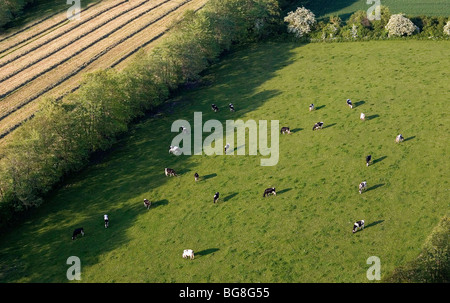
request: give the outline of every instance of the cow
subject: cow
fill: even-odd
[[[218,112],[219,110],[219,108],[214,104],[212,104],[211,107],[214,112]]]
[[[313,131],[319,129],[321,129],[322,128],[324,123],[322,122],[317,122],[313,127]]]
[[[183,126],[180,127],[180,132],[183,133],[188,134],[189,132],[187,128]]]
[[[104,214],[104,220],[105,226],[104,224],[105,228],[108,228],[109,224],[109,219],[107,214]]]
[[[198,173],[195,173],[194,175],[195,181],[198,181],[199,180],[199,176]]]
[[[363,121],[365,121],[365,114],[363,113],[360,114],[360,119]]]
[[[370,166],[369,165],[371,161],[372,157],[373,156],[370,155],[366,156],[366,166]]]
[[[78,228],[73,231],[72,240],[76,240],[75,239],[80,233],[83,237],[85,233],[84,234],[84,230],[82,226],[81,228]]]
[[[233,104],[231,103],[230,102],[229,107],[231,112],[235,112],[235,109]]]
[[[348,98],[346,102],[347,104],[351,109],[353,106],[352,101],[349,99]]]
[[[170,146],[169,149],[169,154],[171,153],[178,156],[179,154],[180,156],[182,152],[181,149],[177,146]]]
[[[227,142],[224,148],[224,151],[226,155],[228,149],[230,148],[230,144],[228,143]]]
[[[194,251],[191,249],[185,249],[183,253],[182,257],[186,259],[187,258],[191,259],[192,261],[194,258]]]
[[[273,188],[269,188],[265,189],[263,196],[264,197],[266,197],[266,194],[268,197],[271,193],[272,194],[276,196],[276,194],[275,187],[271,187]]]
[[[170,168],[165,168],[165,175],[168,176],[177,176],[176,172],[174,172],[176,171]]]
[[[367,183],[368,182],[364,181],[360,183],[359,186],[359,192],[360,194],[367,189]]]
[[[218,201],[219,197],[219,192],[216,192],[214,196],[214,203],[216,203]]]
[[[282,127],[280,133],[282,134],[287,134],[285,133],[290,134],[291,134],[290,128],[288,127]]]
[[[403,134],[399,134],[396,138],[396,143],[398,143],[403,142],[404,138],[402,135]]]
[[[352,232],[354,233],[357,232],[358,228],[359,229],[363,230],[364,228],[365,223],[364,220],[361,220],[356,222],[355,221]]]
[[[144,205],[148,210],[150,208],[152,203],[147,199],[144,199]]]
[[[313,111],[315,108],[314,109],[314,104],[310,104],[309,107],[309,111]]]

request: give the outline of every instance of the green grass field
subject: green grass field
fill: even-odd
[[[78,256],[81,260],[81,282],[366,282],[367,259],[372,256],[380,257],[382,277],[417,256],[425,239],[442,216],[448,213],[448,124],[449,76],[448,41],[420,41],[411,40],[297,45],[287,43],[254,45],[231,53],[205,73],[203,82],[208,85],[183,93],[171,101],[164,114],[142,120],[101,160],[69,179],[23,225],[0,237],[0,282],[66,282],[67,257]],[[280,135],[280,160],[274,167],[260,167],[260,156],[174,156],[168,154],[168,147],[176,134],[170,132],[171,123],[180,118],[192,122],[194,110],[204,112],[203,119],[276,120],[296,131],[289,135]],[[83,226],[87,235],[72,242],[71,235],[73,229]],[[366,229],[352,235],[353,223],[362,218],[366,223]],[[193,261],[180,257],[187,247],[197,252]],[[264,188],[277,187],[278,196],[262,197]],[[165,177],[164,167],[171,167],[180,173],[180,177]],[[368,191],[359,195],[358,183],[368,181]],[[312,132],[312,125],[321,120],[326,124],[322,130]],[[366,168],[364,156],[372,153],[374,164]],[[103,213],[110,215],[110,228],[104,229]],[[210,103],[218,104],[222,110],[216,114],[210,110]],[[401,132],[406,139],[402,144],[395,144],[395,138]],[[145,197],[154,203],[147,211],[142,204]],[[344,103],[350,97],[357,106],[351,110]],[[231,114],[226,107],[230,101],[235,104],[236,112]],[[193,176],[195,171],[205,178],[195,184]],[[215,205],[212,199],[217,190],[222,199]],[[309,103],[315,103],[317,110],[309,113]],[[362,111],[369,118],[363,122],[358,117]]]

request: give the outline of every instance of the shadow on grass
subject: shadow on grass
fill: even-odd
[[[380,220],[376,221],[369,223],[371,224],[365,225],[365,229],[375,226],[385,221],[383,220]]]
[[[304,129],[300,128],[294,128],[296,129],[292,129],[291,132],[294,133],[298,132]]]
[[[237,195],[239,194],[237,193],[233,193],[223,198],[223,202],[226,202],[231,199]]]
[[[279,195],[287,192],[293,189],[291,188],[286,188],[288,189],[284,189],[282,190],[277,192],[277,195]]]
[[[325,107],[326,107],[326,105],[322,105],[317,107],[313,110],[319,110]]]
[[[167,199],[163,199],[155,202],[152,202],[152,204],[150,208],[155,208],[161,206],[165,206],[169,204],[167,203],[169,203]]]
[[[384,183],[380,183],[382,184],[377,184],[368,188],[366,191],[369,191],[374,190],[385,185]]]
[[[378,116],[380,115],[377,114],[373,115],[365,117],[366,120],[370,120],[380,117]]]
[[[333,124],[329,124],[323,127],[322,129],[325,129],[333,126],[337,124],[335,123],[331,123]]]
[[[353,108],[356,108],[363,105],[364,103],[365,105],[365,101],[362,100],[354,103],[353,104]]]
[[[219,251],[219,249],[217,248],[208,248],[210,249],[206,249],[195,253],[194,251],[195,256],[203,256]]]
[[[372,165],[373,165],[382,161],[387,158],[387,156],[383,156],[377,159],[373,160]]]
[[[411,140],[412,140],[417,136],[413,136],[411,137],[406,138],[402,141],[405,142]]]
[[[215,173],[211,174],[209,174],[202,177],[200,175],[200,179],[203,180],[207,180],[215,177],[218,175]]]

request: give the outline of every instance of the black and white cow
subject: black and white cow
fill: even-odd
[[[403,138],[402,134],[399,134],[396,138],[396,143],[399,143],[403,141],[404,140],[404,136]]]
[[[188,129],[186,127],[182,126],[180,128],[180,132],[187,134],[189,133]]]
[[[371,161],[372,157],[373,156],[370,155],[366,156],[366,166],[370,166],[369,165]]]
[[[271,193],[272,194],[276,196],[276,192],[275,187],[271,187],[273,188],[269,188],[265,189],[263,196],[264,197],[266,197],[266,194],[268,197]]]
[[[169,149],[169,154],[171,153],[175,155],[177,155],[177,156],[182,154],[182,150],[177,146],[170,146]]]
[[[226,155],[228,149],[230,148],[230,144],[228,143],[227,142],[224,148],[224,151]]]
[[[313,111],[315,108],[314,109],[314,104],[310,104],[309,107],[309,111]]]
[[[108,228],[109,226],[109,218],[107,214],[104,214],[104,220],[105,228]]]
[[[231,103],[230,102],[229,107],[231,112],[235,112],[235,109],[233,104]]]
[[[150,208],[152,203],[147,199],[144,199],[144,205],[148,210]]]
[[[349,99],[348,98],[346,102],[347,104],[351,109],[353,106],[352,101]]]
[[[219,108],[214,104],[212,104],[211,107],[214,112],[218,112],[219,110]]]
[[[72,240],[76,240],[75,239],[80,233],[83,237],[84,235],[84,231],[83,227],[79,228],[78,228],[73,231]]]
[[[194,174],[195,181],[198,181],[199,179],[199,174],[197,173]]]
[[[317,122],[313,127],[313,131],[318,129],[322,129],[324,123],[322,122]]]
[[[282,127],[280,133],[283,134],[291,134],[290,128],[288,127]]]
[[[359,192],[360,194],[367,189],[367,183],[368,182],[364,181],[360,183],[359,186]]]
[[[214,203],[216,203],[218,201],[219,197],[219,192],[216,192],[214,196]]]
[[[174,172],[176,171],[170,168],[165,168],[165,175],[168,176],[177,176],[176,172]]]
[[[354,233],[359,229],[363,230],[364,228],[365,223],[364,220],[361,220],[356,222],[355,221],[352,232]]]

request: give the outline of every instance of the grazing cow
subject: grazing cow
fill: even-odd
[[[309,107],[309,111],[311,111],[315,109],[314,106],[314,104],[310,104]]]
[[[78,228],[73,231],[72,241],[73,240],[80,234],[83,236],[84,236],[84,230],[81,226],[81,228]]]
[[[152,203],[147,199],[144,199],[144,205],[148,210],[150,208]]]
[[[355,221],[352,232],[354,233],[359,229],[363,230],[364,228],[364,224],[365,226],[364,220],[361,220],[356,222]]]
[[[108,228],[109,224],[109,219],[107,214],[104,214],[104,218],[105,228]]]
[[[371,162],[372,157],[373,156],[370,155],[366,156],[366,166],[369,166],[370,161]]]
[[[180,128],[180,132],[187,134],[189,133],[188,129],[186,127],[182,126]]]
[[[319,129],[321,129],[322,128],[324,123],[322,122],[317,122],[313,127],[313,131]]]
[[[229,150],[230,145],[231,144],[227,143],[226,144],[224,148],[224,151],[226,155],[228,148]]]
[[[219,110],[219,108],[214,104],[212,104],[211,107],[214,112],[218,112]]]
[[[235,110],[234,106],[231,102],[229,105],[229,107],[231,112],[234,112]]]
[[[364,121],[365,119],[365,114],[363,113],[360,114],[360,119]]]
[[[290,128],[288,127],[282,127],[280,133],[282,134],[287,134],[285,133],[290,134],[291,134]]]
[[[192,261],[194,258],[194,251],[191,249],[188,249],[184,250],[182,257],[186,259],[187,258],[191,259]]]
[[[266,197],[266,194],[268,197],[271,193],[272,194],[276,196],[276,194],[275,187],[271,187],[273,188],[269,188],[265,189],[263,196],[264,197]]]
[[[346,102],[347,104],[351,109],[353,106],[352,101],[349,99],[348,98]]]
[[[168,176],[177,176],[176,172],[174,172],[176,171],[170,168],[165,168],[165,175]]]
[[[404,136],[403,138],[402,134],[399,134],[396,138],[396,143],[399,143],[403,141],[404,140]]]
[[[368,182],[364,181],[360,183],[359,186],[359,192],[361,195],[362,191],[365,191],[367,187],[367,183]]]
[[[198,173],[196,173],[194,174],[195,180],[196,181],[200,180],[199,179],[199,177]]]
[[[179,147],[175,146],[170,146],[169,149],[169,154],[171,153],[178,156],[179,155],[181,155],[182,151]]]
[[[216,192],[214,196],[214,203],[216,203],[218,201],[219,197],[219,192]]]

